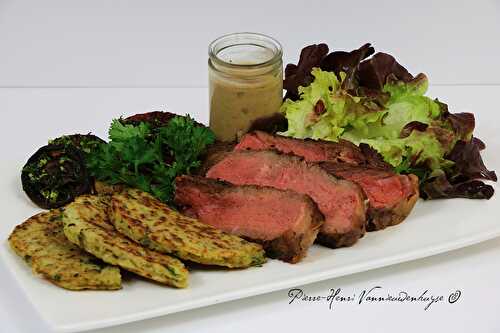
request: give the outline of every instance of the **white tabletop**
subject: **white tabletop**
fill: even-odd
[[[500,88],[500,2],[484,0],[464,3],[453,1],[414,1],[405,4],[400,1],[290,1],[280,4],[257,0],[238,4],[233,1],[208,2],[124,1],[0,1],[0,88],[0,112],[3,126],[0,147],[2,162],[21,167],[28,154],[48,139],[64,133],[92,131],[104,136],[107,125],[112,117],[159,109],[199,114],[200,121],[206,121],[206,89],[166,89],[157,87],[206,87],[206,47],[210,40],[224,33],[236,31],[257,31],[273,35],[283,43],[286,60],[295,61],[302,46],[308,43],[326,41],[334,48],[351,49],[369,41],[379,50],[393,54],[413,72],[427,72],[433,85],[430,94],[450,103],[453,111],[474,111],[478,117],[478,134],[486,127],[497,128]],[[500,282],[500,239],[429,258],[300,287],[310,296],[328,294],[330,288],[340,288],[347,293],[380,286],[392,294],[403,290],[416,295],[428,289],[431,294],[448,296],[451,291],[461,290],[458,302],[432,305],[426,312],[421,304],[337,304],[332,311],[323,303],[288,303],[287,290],[107,329],[96,331],[100,333],[219,332],[253,332],[258,331],[299,332],[317,330],[356,332],[499,332]],[[14,279],[0,261],[0,333],[49,332],[20,291]],[[69,122],[72,111],[99,115],[74,123]],[[20,186],[18,179],[2,179],[6,192]],[[26,204],[26,216],[37,210]],[[108,87],[144,87],[140,89],[113,89]],[[67,87],[98,87],[102,89],[72,89]],[[10,139],[16,140],[16,150],[10,149]],[[62,123],[55,115],[67,118]],[[32,135],[34,127],[43,128]],[[32,87],[53,87],[44,90]],[[0,202],[1,208],[10,203]],[[22,196],[11,200],[25,200]]]

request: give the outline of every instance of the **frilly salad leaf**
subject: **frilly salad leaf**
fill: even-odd
[[[370,59],[363,62],[359,66],[357,74],[360,85],[369,89],[380,90],[384,88],[385,84],[389,81],[401,81],[405,83],[413,80],[413,76],[390,55],[385,53],[379,52]]]
[[[473,113],[450,113],[446,104],[426,96],[428,80],[425,74],[412,75],[391,56],[384,53],[378,53],[366,60],[374,51],[370,43],[350,52],[335,51],[327,55],[328,49],[320,44],[307,47],[302,51],[299,64],[287,66],[284,84],[287,94],[281,109],[288,122],[288,129],[280,134],[297,138],[310,138],[334,141],[345,139],[357,144],[367,144],[378,152],[399,173],[415,173],[420,179],[423,198],[458,197],[489,198],[493,192],[491,187],[475,180],[479,179],[496,180],[494,172],[486,169],[480,155],[480,144],[472,138],[475,122]]]
[[[476,198],[480,199],[485,198],[489,199],[494,193],[492,186],[486,184],[476,179],[484,179],[493,181],[497,181],[497,177],[494,171],[490,171],[485,167],[479,152],[485,148],[484,142],[474,137],[467,141],[458,141],[452,150],[447,156],[448,159],[454,162],[447,174],[441,174],[425,183],[421,187],[422,196],[426,198],[448,198],[453,197],[472,198]]]
[[[363,60],[373,54],[375,51],[371,44],[367,43],[357,49],[350,52],[340,51],[335,51],[329,54],[322,59],[320,66],[321,69],[327,71],[334,72],[340,80],[340,73],[345,73],[345,77],[342,81],[342,88],[349,91],[355,89],[358,85],[356,73],[359,65]]]
[[[287,92],[285,97],[294,100],[298,99],[299,97],[298,87],[309,85],[313,79],[311,72],[312,68],[318,67],[323,58],[328,54],[329,49],[327,45],[322,43],[323,44],[316,44],[305,47],[301,52],[298,64],[288,64],[285,69],[285,78],[283,85]]]

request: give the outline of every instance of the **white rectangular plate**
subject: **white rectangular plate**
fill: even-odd
[[[112,117],[155,109],[158,104],[144,104],[166,100],[178,114],[187,111],[202,121],[206,121],[206,114],[194,110],[206,110],[206,89],[162,89],[140,90],[115,89],[0,90],[0,108],[8,112],[10,123],[19,122],[23,127],[6,128],[1,134],[2,152],[7,159],[0,166],[2,192],[0,196],[3,218],[0,227],[1,257],[33,305],[52,328],[57,331],[71,332],[120,324],[228,301],[403,262],[459,248],[500,236],[500,207],[497,194],[490,200],[469,200],[461,199],[419,202],[409,218],[399,226],[368,234],[351,248],[333,250],[314,245],[305,260],[293,266],[272,259],[265,266],[243,270],[194,270],[191,275],[189,288],[182,290],[165,287],[139,279],[127,279],[119,292],[73,292],[60,289],[41,279],[34,277],[22,260],[14,255],[5,241],[14,226],[39,210],[32,206],[21,192],[19,178],[20,170],[27,157],[48,138],[64,133],[93,131],[102,135]],[[480,105],[474,110],[483,125],[478,131],[488,146],[485,156],[487,166],[500,171],[500,157],[493,155],[500,150],[493,125],[488,126],[487,119],[494,119],[492,113],[481,113]],[[467,95],[475,101],[485,102],[485,99],[498,95],[499,88],[481,88],[475,96],[468,87]],[[451,103],[453,97],[459,100],[463,93],[462,88],[441,88],[439,96]],[[26,109],[38,109],[29,114],[32,119],[24,123]],[[190,109],[185,107],[185,100],[192,101]]]

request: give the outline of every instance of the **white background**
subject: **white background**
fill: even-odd
[[[222,34],[238,31],[256,31],[272,35],[283,43],[285,60],[296,60],[302,47],[308,43],[327,42],[333,48],[350,50],[371,41],[376,48],[392,54],[413,72],[426,71],[433,84],[500,84],[500,0],[460,1],[390,1],[386,0],[368,1],[347,0],[337,1],[275,1],[263,0],[241,1],[232,0],[216,1],[163,1],[159,0],[129,1],[88,0],[84,1],[22,1],[0,0],[0,86],[158,86],[195,87],[206,86],[207,44],[213,39]]]
[[[481,88],[476,85],[500,85],[500,1],[480,1],[470,2],[450,1],[435,2],[427,1],[287,1],[282,3],[267,1],[199,1],[168,2],[164,1],[0,1],[0,87],[15,87],[20,89],[14,94],[26,94],[23,112],[44,113],[28,100],[33,87],[50,87],[56,89],[71,87],[206,87],[206,49],[209,41],[221,34],[237,31],[256,31],[272,35],[283,43],[286,60],[296,60],[301,47],[307,43],[326,41],[334,48],[351,49],[369,41],[379,50],[393,54],[413,72],[426,72],[434,85],[466,85],[460,88],[460,101],[447,101],[465,108],[481,105],[477,113],[499,112],[495,97],[491,99],[491,109],[473,100],[475,93],[467,93]],[[462,298],[455,304],[436,304],[425,312],[421,305],[366,305],[340,304],[331,312],[325,304],[287,304],[287,293],[283,291],[146,321],[103,330],[98,333],[161,332],[240,332],[270,331],[299,332],[317,330],[356,332],[499,332],[500,290],[498,286],[500,279],[500,240],[493,240],[479,245],[426,259],[301,287],[310,295],[327,294],[330,288],[341,288],[348,292],[356,292],[379,285],[394,293],[403,289],[416,294],[426,289],[435,294],[446,294],[459,288],[462,292]],[[0,263],[0,332],[49,332],[17,288],[13,279]],[[9,125],[9,114],[0,109],[4,126]],[[147,89],[133,92],[148,98]],[[40,124],[52,128],[58,124]],[[71,117],[71,104],[66,113]],[[113,109],[109,115],[120,114]]]

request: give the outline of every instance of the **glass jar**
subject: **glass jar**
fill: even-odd
[[[279,111],[283,97],[283,78],[282,49],[280,44],[275,39],[261,34],[251,33],[236,33],[220,37],[209,45],[209,91],[210,113],[210,127],[214,132],[217,138],[222,141],[233,141],[239,139],[250,127],[255,120],[272,116]]]

